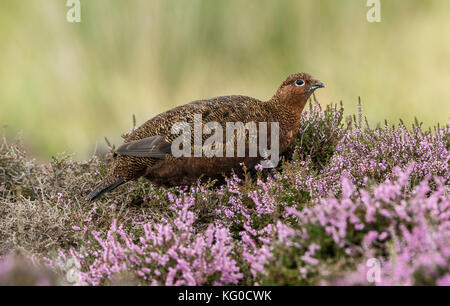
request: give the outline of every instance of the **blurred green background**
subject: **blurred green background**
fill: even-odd
[[[386,120],[395,123],[401,118],[410,123],[416,116],[428,126],[448,121],[450,113],[450,1],[446,0],[382,0],[382,23],[368,23],[366,19],[366,0],[188,0],[81,0],[82,10],[81,23],[68,23],[66,19],[66,0],[1,0],[0,6],[0,125],[8,124],[7,135],[13,136],[22,130],[24,141],[32,155],[44,161],[59,152],[76,153],[75,158],[82,159],[93,153],[94,149],[105,150],[105,136],[117,144],[121,142],[120,134],[129,130],[132,124],[132,114],[136,114],[138,125],[162,111],[196,99],[229,94],[242,94],[264,99],[269,99],[287,75],[300,71],[309,72],[328,86],[316,94],[323,105],[343,99],[347,114],[355,111],[358,95],[362,98],[364,111],[372,124]]]

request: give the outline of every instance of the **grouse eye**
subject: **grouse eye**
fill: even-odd
[[[304,86],[305,84],[304,80],[298,79],[297,81],[296,79],[295,85],[298,86]]]

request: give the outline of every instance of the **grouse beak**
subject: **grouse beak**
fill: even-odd
[[[313,91],[319,88],[324,88],[325,86],[323,82],[319,81],[317,81],[317,82],[311,85],[310,90]]]

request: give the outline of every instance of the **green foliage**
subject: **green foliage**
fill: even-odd
[[[294,155],[294,159],[298,159],[305,160],[309,158],[313,164],[313,168],[320,172],[328,163],[333,155],[337,144],[345,131],[345,123],[343,119],[344,110],[341,102],[340,108],[336,105],[328,105],[322,113],[319,103],[315,102],[317,107],[313,110],[313,105],[310,101],[308,116],[303,118],[300,130],[295,140],[293,148],[295,148]]]

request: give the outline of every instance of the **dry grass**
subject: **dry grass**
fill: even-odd
[[[140,181],[132,186],[126,194],[121,193],[120,189],[110,194],[101,201],[91,204],[85,202],[84,197],[101,178],[101,174],[104,170],[109,157],[103,160],[94,157],[85,162],[76,162],[67,156],[55,157],[51,163],[42,165],[32,160],[28,160],[21,146],[20,141],[9,143],[3,137],[0,147],[0,218],[0,255],[13,251],[22,253],[45,254],[57,248],[73,245],[77,241],[82,241],[84,233],[80,231],[73,231],[72,226],[78,226],[88,219],[92,219],[99,231],[109,227],[111,219],[117,218],[124,221],[138,218],[144,208],[142,203],[153,206],[152,211],[155,218],[158,211],[163,212],[163,205],[154,198],[147,198],[148,190],[154,188],[144,181]],[[155,190],[155,195],[160,191]]]

